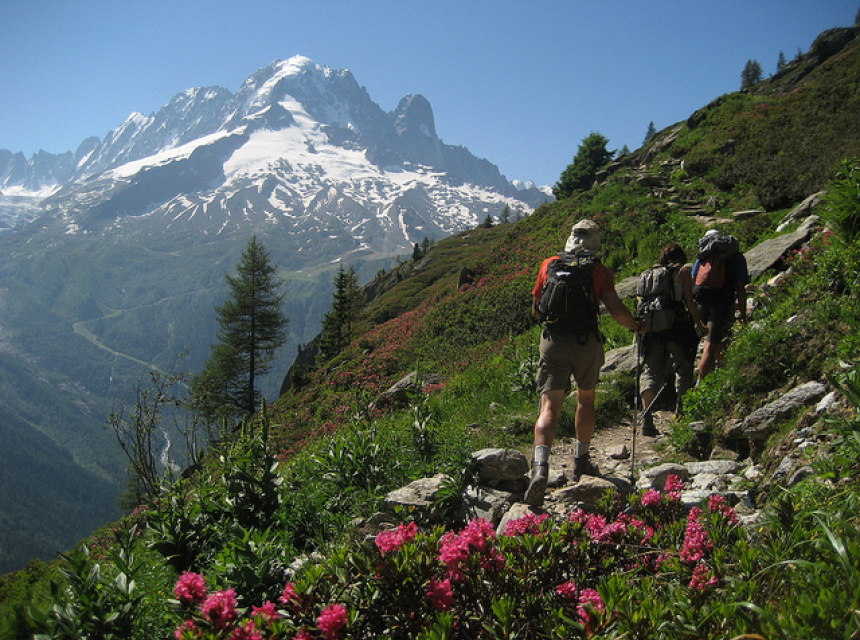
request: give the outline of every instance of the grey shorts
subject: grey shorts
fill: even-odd
[[[571,391],[571,375],[575,380],[577,387],[586,391],[594,389],[598,385],[600,371],[605,359],[604,354],[602,337],[593,333],[588,336],[584,343],[580,343],[580,339],[570,334],[561,334],[543,328],[540,344],[540,359],[536,376],[536,381],[541,394],[555,390]]]
[[[693,386],[693,362],[684,346],[666,339],[653,338],[644,343],[640,381],[640,387],[643,391],[649,389],[657,392],[666,380],[668,375],[674,374],[676,393],[680,396]]]

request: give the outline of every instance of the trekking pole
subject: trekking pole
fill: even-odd
[[[647,408],[643,407],[642,415],[643,421],[645,416],[652,413],[652,409],[665,388],[669,382],[665,382],[660,388],[657,392],[652,400],[649,404]]]
[[[641,364],[641,352],[642,334],[636,333],[636,395],[634,403],[634,412],[633,431],[631,460],[630,479],[631,485],[635,485],[635,479],[634,472],[635,468],[636,438],[638,429],[639,415],[638,409],[640,402],[640,386]]]

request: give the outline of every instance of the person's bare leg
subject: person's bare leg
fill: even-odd
[[[532,472],[529,486],[524,496],[524,502],[532,506],[542,506],[548,478],[548,461],[550,450],[556,436],[559,416],[562,411],[566,390],[552,390],[541,395],[538,417],[534,427],[534,452],[532,462]]]
[[[582,475],[599,475],[597,468],[590,460],[589,451],[590,443],[594,433],[596,421],[595,403],[596,395],[596,389],[586,390],[578,389],[577,398],[578,402],[575,421],[577,444],[574,460],[574,481],[578,482]]]

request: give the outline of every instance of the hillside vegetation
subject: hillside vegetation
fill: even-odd
[[[50,564],[36,562],[0,581],[0,637],[107,638],[244,638],[740,638],[856,638],[860,632],[860,535],[857,522],[860,460],[859,376],[860,262],[858,179],[860,168],[860,46],[854,30],[824,33],[809,51],[774,77],[745,92],[724,96],[605,168],[594,187],[542,207],[525,220],[466,232],[438,242],[420,260],[403,263],[370,282],[357,338],[339,355],[296,378],[287,393],[210,451],[201,469],[167,486],[156,504],[143,506]],[[537,399],[533,378],[539,330],[530,315],[530,293],[540,260],[558,251],[575,219],[596,219],[604,233],[603,259],[621,281],[655,262],[663,245],[675,240],[692,256],[698,239],[710,224],[736,235],[745,250],[772,236],[790,209],[812,193],[827,189],[824,232],[776,266],[790,274],[763,294],[758,287],[776,274],[773,269],[755,279],[756,321],[737,328],[722,367],[686,398],[687,415],[673,425],[666,458],[682,460],[705,454],[691,448],[691,421],[704,422],[715,443],[726,420],[741,417],[800,382],[819,379],[840,392],[840,403],[830,413],[797,412],[754,454],[770,473],[775,449],[798,424],[815,429],[826,446],[808,460],[817,472],[790,489],[773,482],[756,497],[765,515],[754,527],[741,526],[729,505],[717,497],[688,512],[677,501],[673,486],[628,497],[608,495],[594,514],[578,512],[563,523],[532,515],[502,536],[458,512],[459,495],[472,479],[471,452],[486,447],[530,449]],[[441,473],[451,476],[433,505],[432,516],[386,510],[384,495],[415,479]],[[630,418],[635,386],[630,373],[603,379],[598,394],[598,430]],[[608,349],[631,344],[631,334],[603,318]],[[572,436],[573,406],[565,406],[559,435]],[[412,371],[417,373],[402,394],[385,392]],[[836,37],[849,43],[832,52]]]

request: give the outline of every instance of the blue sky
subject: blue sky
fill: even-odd
[[[495,163],[508,178],[553,184],[573,157],[582,139],[595,130],[609,138],[610,148],[639,147],[652,120],[659,130],[682,119],[719,96],[739,89],[741,72],[748,59],[758,60],[767,76],[775,71],[780,51],[790,60],[824,29],[854,24],[859,0],[428,0],[258,0],[250,3],[243,0],[4,0],[0,5],[0,147],[31,155],[40,149],[55,153],[73,150],[88,136],[103,137],[135,111],[149,115],[188,87],[218,85],[235,92],[247,77],[270,62],[300,54],[333,68],[348,68],[381,108],[391,112],[406,93],[423,93],[433,107],[438,135],[447,143],[464,146]]]

